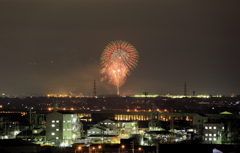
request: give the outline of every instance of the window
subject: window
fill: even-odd
[[[214,126],[213,129],[216,129],[216,126]]]
[[[56,139],[59,139],[59,137],[56,137]]]
[[[213,138],[213,141],[216,141],[216,138]]]
[[[209,141],[212,141],[212,138],[209,138]]]
[[[52,123],[55,123],[55,120],[52,120]]]
[[[209,125],[209,129],[212,129],[211,125],[210,127]]]
[[[205,135],[206,136],[208,136],[207,132]]]
[[[52,127],[55,127],[55,124],[52,124]]]
[[[33,133],[37,133],[37,130],[33,130]]]
[[[56,131],[59,131],[59,129],[56,129]]]
[[[208,129],[207,125],[206,127],[205,125],[205,129]]]
[[[224,129],[224,127],[221,128]]]
[[[207,141],[207,138],[204,139]]]
[[[209,135],[210,136],[212,136],[211,132]]]
[[[55,135],[54,131],[52,134],[53,135]]]
[[[56,123],[59,123],[59,120],[56,120]]]
[[[65,131],[65,129],[62,130]]]
[[[216,136],[216,134],[213,134],[213,136]]]

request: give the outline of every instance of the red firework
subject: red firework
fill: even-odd
[[[113,41],[107,45],[105,49],[102,54],[101,59],[102,69],[101,73],[105,75],[105,79],[108,79],[109,82],[117,87],[117,93],[119,96],[119,87],[123,85],[125,82],[128,74],[129,75],[130,74],[130,70],[132,70],[136,67],[138,59],[138,53],[134,46],[133,46],[127,42],[119,40],[115,41]]]

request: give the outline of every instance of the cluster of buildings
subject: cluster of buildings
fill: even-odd
[[[6,120],[7,117],[2,116],[0,119],[1,139],[11,139],[15,138],[30,141],[43,146],[45,145],[66,147],[75,144],[120,144],[122,139],[134,139],[137,145],[146,146],[150,146],[158,144],[181,143],[192,143],[217,144],[222,144],[237,143],[239,139],[238,131],[238,116],[234,116],[228,112],[224,112],[220,114],[191,114],[193,115],[186,114],[179,117],[179,114],[169,113],[159,114],[155,108],[152,112],[144,113],[142,111],[140,115],[146,115],[146,117],[131,119],[131,116],[136,116],[137,111],[133,114],[124,114],[120,115],[118,112],[113,115],[106,114],[102,116],[100,111],[91,116],[96,119],[90,119],[89,115],[84,116],[70,111],[58,110],[57,103],[55,103],[53,111],[45,115],[33,113],[28,114],[28,124],[25,126],[13,119]],[[119,115],[125,118],[117,118]]]
[[[53,101],[52,109],[45,113],[38,113],[30,107],[25,112],[17,110],[7,111],[0,110],[0,140],[23,140],[41,146],[69,147],[74,146],[86,146],[94,148],[109,144],[117,146],[119,153],[122,147],[131,148],[133,144],[139,148],[150,147],[166,144],[240,144],[240,126],[239,121],[240,115],[226,111],[212,114],[206,113],[193,113],[178,111],[173,110],[175,109],[160,109],[161,107],[155,106],[152,102],[152,107],[148,107],[147,109],[127,109],[126,111],[106,110],[95,111],[91,110],[67,110],[59,109],[58,105],[58,101]],[[139,107],[139,103],[145,102],[140,101],[136,104],[136,108]],[[137,151],[141,153],[142,149]],[[76,148],[74,151],[77,152]]]

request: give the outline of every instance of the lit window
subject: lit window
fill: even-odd
[[[70,116],[73,117],[73,115]]]
[[[55,133],[52,133],[52,135],[55,135]]]
[[[212,139],[213,138],[209,138],[210,142]]]
[[[207,138],[204,139],[207,141]]]
[[[206,127],[205,125],[205,129],[208,129],[207,125]]]
[[[210,136],[212,136],[211,132],[209,135]]]
[[[65,129],[62,130],[65,131]]]
[[[224,129],[224,127],[221,128]]]
[[[216,126],[214,126],[213,129],[216,129]]]
[[[107,123],[110,124],[112,123]]]
[[[205,136],[208,136],[208,134],[205,134]]]
[[[55,127],[55,124],[52,124],[52,127]]]
[[[213,138],[214,141],[216,141],[216,138]]]
[[[212,129],[211,125],[210,127],[209,125],[209,129]]]
[[[52,123],[55,123],[55,120],[52,120]]]
[[[72,122],[76,122],[76,117],[75,119],[74,117]]]
[[[213,136],[216,136],[216,134],[213,134]]]
[[[65,119],[63,122],[65,123]]]
[[[107,124],[106,122],[105,124]]]
[[[37,130],[34,130],[33,133],[37,133]]]
[[[59,120],[56,120],[56,123],[59,123]]]
[[[52,144],[55,144],[55,142],[52,142]]]
[[[59,129],[56,129],[56,131],[59,131]]]
[[[56,137],[56,139],[59,139],[59,137]]]

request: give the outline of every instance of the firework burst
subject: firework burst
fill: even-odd
[[[104,74],[104,79],[109,81],[109,82],[117,87],[117,93],[119,96],[119,87],[123,85],[127,79],[127,75],[131,74],[130,73],[130,70],[132,70],[137,66],[138,58],[138,53],[134,46],[133,46],[129,43],[121,40],[117,40],[109,43],[105,48],[101,56],[101,62],[102,68],[101,73]]]

